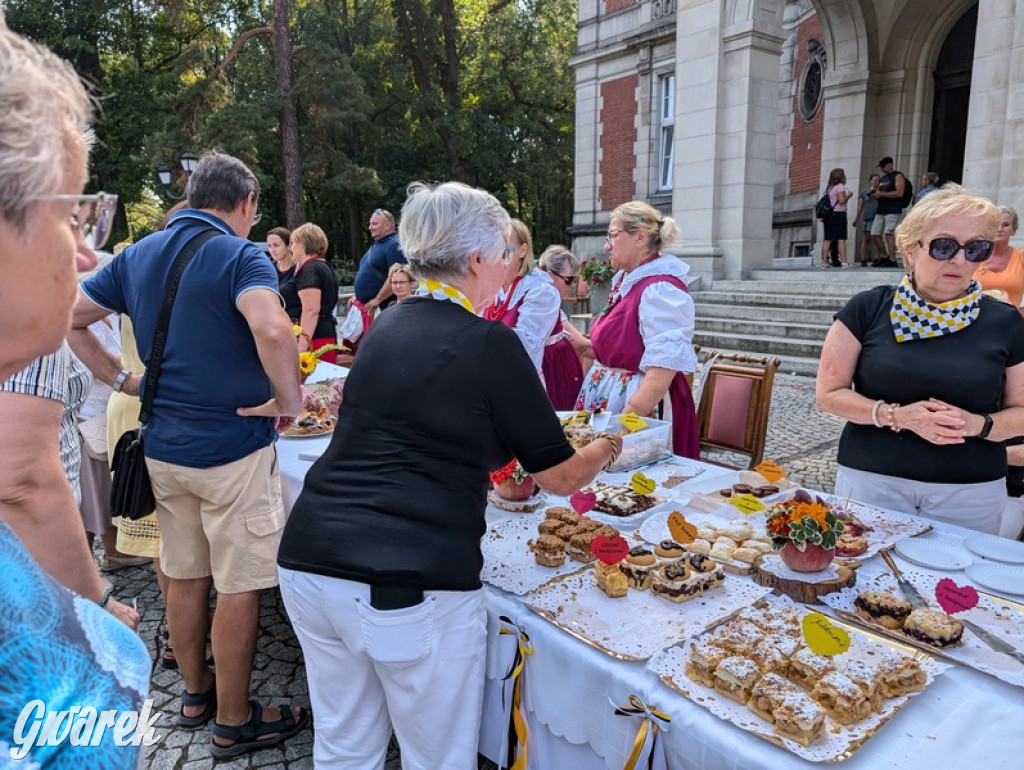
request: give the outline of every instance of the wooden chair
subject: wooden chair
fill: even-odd
[[[579,294],[579,285],[578,283],[571,288],[567,297],[562,301],[567,315],[571,316],[581,314],[591,314],[590,293],[589,286],[584,294]]]
[[[774,377],[781,361],[774,357],[760,357],[706,351],[706,360],[713,359],[706,377],[697,410],[700,443],[702,451],[708,449],[727,451],[750,456],[748,468],[752,468],[761,462],[763,458]]]

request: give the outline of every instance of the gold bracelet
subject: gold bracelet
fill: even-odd
[[[607,440],[611,448],[611,457],[607,463],[603,466],[602,470],[607,471],[617,460],[621,451],[616,441],[616,436],[607,432],[600,432],[596,434],[596,438],[601,438]]]

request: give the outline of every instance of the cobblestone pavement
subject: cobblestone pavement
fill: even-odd
[[[774,460],[805,486],[832,492],[835,473],[835,452],[842,420],[819,412],[814,405],[814,381],[808,378],[780,374],[775,380],[765,456]],[[262,602],[261,627],[252,680],[252,695],[266,705],[287,702],[309,708],[309,700],[305,669],[299,647],[286,616],[278,590],[265,591]],[[159,741],[145,751],[144,766],[156,770],[209,770],[215,764],[209,752],[211,737],[208,728],[191,731],[173,728],[173,718],[178,712],[183,684],[178,672],[156,667],[150,692],[156,709],[161,715],[155,726]],[[164,613],[163,602],[151,567],[125,569],[107,576],[114,595],[129,603],[135,598],[141,617],[140,634],[155,656],[154,638]],[[312,767],[312,733],[306,730],[283,745],[217,764],[218,769],[263,768],[287,768],[293,770]],[[392,745],[384,770],[400,770],[397,746]],[[495,768],[491,762],[483,762],[482,768]]]

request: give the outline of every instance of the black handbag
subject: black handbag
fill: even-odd
[[[144,454],[143,429],[150,416],[161,366],[171,312],[182,274],[188,263],[204,243],[221,232],[217,230],[206,230],[191,239],[176,259],[155,331],[152,350],[146,373],[146,384],[142,398],[139,421],[141,427],[124,432],[114,448],[111,462],[112,480],[109,506],[112,517],[124,517],[134,521],[152,514],[155,508],[155,502]]]

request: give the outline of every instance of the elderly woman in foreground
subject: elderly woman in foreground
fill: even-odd
[[[1024,433],[1024,320],[1011,306],[982,295],[980,285],[972,279],[976,266],[991,256],[1000,211],[987,200],[966,194],[960,187],[948,185],[915,205],[895,233],[909,271],[897,287],[881,286],[858,294],[838,313],[823,347],[816,390],[818,407],[848,420],[840,439],[835,493],[869,503],[992,533],[998,532],[1006,495],[1007,460],[1003,440]]]
[[[311,469],[285,529],[279,555],[282,594],[305,655],[313,707],[317,716],[314,759],[318,766],[348,770],[381,767],[393,725],[406,767],[474,770],[485,676],[486,616],[480,578],[488,473],[516,458],[543,488],[565,496],[590,481],[617,456],[622,440],[610,435],[576,451],[567,443],[532,362],[512,329],[479,318],[473,311],[493,297],[504,280],[509,217],[495,197],[455,182],[432,187],[418,182],[410,186],[399,233],[402,249],[426,290],[384,313],[370,328],[348,377],[334,440]]]

